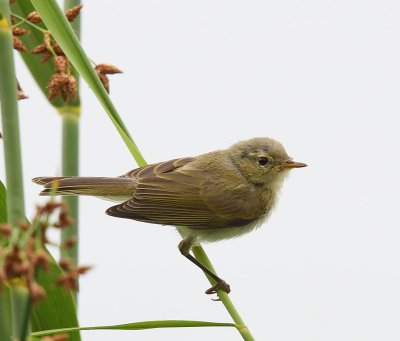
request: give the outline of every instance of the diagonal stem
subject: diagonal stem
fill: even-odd
[[[249,341],[255,341],[255,339],[248,328],[237,310],[234,305],[228,294],[222,290],[218,290],[217,295],[222,303],[223,304],[235,323],[238,327],[237,328],[244,340]],[[193,253],[198,260],[205,266],[213,272],[216,273],[216,272],[212,264],[204,250],[201,246],[196,246],[192,248]],[[212,285],[216,283],[211,277],[206,274],[209,281]]]

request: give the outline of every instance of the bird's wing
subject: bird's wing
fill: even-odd
[[[129,172],[124,176],[137,178],[137,183],[132,198],[124,203],[109,208],[106,213],[113,216],[166,225],[179,225],[188,226],[194,229],[226,228],[245,225],[257,219],[262,213],[254,207],[254,200],[257,200],[257,196],[252,187],[247,185],[231,183],[221,189],[216,180],[207,170],[180,168],[194,159],[178,159],[150,166]]]

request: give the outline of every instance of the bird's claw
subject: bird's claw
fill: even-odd
[[[230,287],[230,285],[223,280],[220,280],[214,285],[210,288],[205,291],[206,294],[213,294],[217,293],[218,289],[219,291],[220,289],[229,294],[231,290]]]

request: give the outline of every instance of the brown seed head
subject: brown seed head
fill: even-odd
[[[17,222],[17,226],[21,228],[22,230],[27,231],[29,229],[30,225],[26,220],[21,220]]]
[[[54,51],[57,54],[55,55],[61,56],[65,56],[65,54],[56,41],[52,41],[52,47]]]
[[[57,95],[61,95],[64,99],[65,95],[65,85],[67,81],[68,77],[68,75],[64,74],[54,74],[51,78],[47,87],[48,89],[48,97],[50,101],[54,99]]]
[[[0,223],[0,232],[2,235],[7,237],[11,235],[12,231],[11,225],[2,223],[1,225]]]
[[[99,77],[99,78],[102,83],[104,87],[107,92],[108,94],[109,92],[109,80],[107,76],[105,74],[101,73],[97,73]]]
[[[62,286],[67,290],[71,290],[75,291],[79,289],[78,288],[77,275],[75,274],[64,274],[66,275],[62,275],[56,282],[57,285]]]
[[[55,72],[58,73],[64,73],[66,74],[70,72],[70,65],[68,59],[64,56],[56,56],[54,59],[55,68]]]
[[[72,262],[70,259],[66,258],[67,259],[62,259],[59,261],[59,265],[61,268],[62,269],[67,272],[72,270],[74,267],[73,263]]]
[[[73,236],[73,237],[70,238],[65,241],[63,245],[63,249],[69,249],[76,245],[77,241],[77,238]]]
[[[64,206],[64,203],[61,202],[49,201],[43,206],[43,213],[52,214],[53,214],[56,209],[61,208]]]
[[[46,251],[42,250],[38,250],[40,251],[37,251],[33,258],[33,263],[34,265],[42,268],[47,271],[48,269],[49,271],[49,257]]]
[[[115,66],[110,64],[97,64],[95,67],[96,72],[98,73],[107,74],[111,74],[122,73],[122,71]]]
[[[69,97],[74,100],[76,99],[78,90],[77,86],[77,82],[74,76],[73,75],[69,75],[68,78],[67,87],[67,91],[68,97]],[[73,223],[74,222],[71,222],[67,224],[69,225]]]
[[[15,36],[13,36],[13,43],[14,49],[15,49],[21,52],[25,52],[29,50],[27,48],[19,38]]]
[[[14,36],[18,36],[25,35],[30,33],[30,30],[23,28],[19,27],[15,27],[12,29],[12,33]]]
[[[43,63],[47,61],[52,57],[52,53],[48,50],[46,45],[47,44],[43,43],[36,46],[36,47],[32,49],[31,53],[34,54],[42,54],[43,56],[41,60],[41,63]]]
[[[33,48],[31,51],[32,54],[41,54],[47,51],[48,51],[46,46],[43,42],[42,44],[40,44]]]
[[[56,226],[55,227],[63,228],[73,224],[75,222],[73,218],[69,216],[69,213],[67,205],[64,203],[63,202],[62,208],[59,214],[58,221],[52,225]]]
[[[40,23],[42,21],[40,15],[35,11],[33,12],[32,12],[26,17],[27,21],[31,22],[32,23]]]
[[[30,297],[33,303],[36,303],[46,297],[46,293],[43,287],[38,284],[37,282],[32,280],[28,282],[28,288]]]
[[[7,278],[10,279],[26,275],[30,273],[31,264],[23,260],[22,253],[17,245],[15,245],[6,253],[4,261],[4,266],[3,268]]]
[[[45,54],[44,52],[42,58],[40,62],[43,63],[47,62],[53,55],[52,54],[50,51],[46,51]]]
[[[78,16],[83,6],[84,5],[78,5],[71,8],[65,12],[65,15],[68,21],[71,22]]]
[[[94,267],[90,266],[79,266],[77,269],[78,274],[80,275],[85,274]]]
[[[77,84],[76,80],[72,75],[64,74],[54,74],[51,78],[48,85],[48,94],[49,100],[53,100],[59,94],[65,102],[69,97],[75,100],[77,93]]]

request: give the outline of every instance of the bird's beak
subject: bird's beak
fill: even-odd
[[[281,163],[280,163],[276,166],[278,170],[279,171],[284,169],[288,169],[297,168],[307,167],[307,165],[303,163],[293,161],[289,160],[290,161],[285,161]]]

